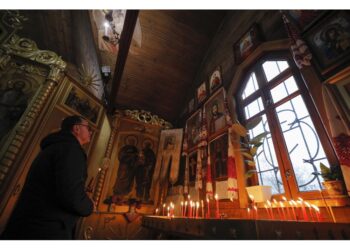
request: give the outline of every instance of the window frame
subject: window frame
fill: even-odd
[[[284,195],[289,199],[294,199],[298,197],[305,199],[318,199],[322,197],[318,190],[308,191],[299,191],[297,181],[294,175],[292,163],[289,158],[288,151],[285,144],[282,130],[279,123],[275,108],[299,95],[301,96],[309,113],[311,119],[330,165],[334,165],[338,164],[338,160],[331,142],[324,125],[313,100],[308,90],[307,84],[303,79],[299,70],[295,64],[290,53],[286,51],[284,52],[280,51],[276,52],[272,52],[266,53],[244,70],[241,78],[240,83],[247,83],[251,74],[254,72],[256,76],[259,89],[243,100],[242,95],[246,86],[239,86],[238,90],[234,96],[236,100],[237,110],[237,116],[244,126],[247,121],[253,118],[265,114],[268,121],[278,164],[285,193],[273,195],[274,198],[279,199]],[[269,91],[292,75],[299,89],[291,94],[274,103]],[[263,62],[272,60],[286,60],[290,66],[268,82],[262,68]],[[261,96],[264,106],[264,110],[258,113],[246,120],[245,118],[244,107]],[[291,174],[290,178],[286,176],[288,170]]]

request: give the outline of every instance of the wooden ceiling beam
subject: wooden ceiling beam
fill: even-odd
[[[120,38],[119,46],[119,50],[115,66],[114,74],[112,82],[112,87],[109,98],[108,107],[108,112],[111,113],[113,112],[122,77],[125,65],[129,50],[133,35],[135,26],[137,21],[139,10],[127,10],[123,29]]]

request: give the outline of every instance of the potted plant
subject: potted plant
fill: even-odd
[[[341,170],[339,166],[330,167],[330,168],[321,163],[320,162],[321,176],[323,177],[324,181],[322,183],[329,195],[343,195],[345,192],[345,188],[342,175]]]
[[[259,185],[258,176],[256,169],[256,164],[254,160],[259,147],[263,144],[263,141],[270,132],[263,132],[253,138],[249,138],[248,131],[254,128],[262,121],[262,117],[256,117],[248,122],[245,127],[238,122],[234,123],[232,126],[233,131],[244,139],[241,142],[241,153],[244,158],[245,166],[246,170],[245,174],[246,182],[246,189],[251,199],[253,195],[255,202],[262,202],[270,199],[272,192],[272,186],[263,186]]]

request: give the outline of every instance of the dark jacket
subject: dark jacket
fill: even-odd
[[[41,141],[41,151],[33,162],[25,183],[20,197],[5,230],[3,234],[3,238],[12,239],[72,239],[74,227],[79,217],[91,215],[93,208],[93,203],[85,193],[84,188],[87,175],[86,155],[76,138],[69,132],[64,132],[60,131],[49,135]]]

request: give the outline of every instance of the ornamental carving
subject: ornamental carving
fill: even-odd
[[[173,127],[171,123],[168,122],[161,118],[160,118],[156,115],[152,115],[151,112],[146,111],[142,110],[141,111],[137,110],[125,110],[124,113],[125,116],[131,119],[148,124],[155,125],[162,127],[165,129],[169,129]]]
[[[62,59],[62,58],[55,53],[51,51],[43,50],[39,50],[35,42],[29,39],[25,38],[21,38],[17,35],[13,35],[7,44],[2,45],[7,51],[7,53],[12,54],[26,58],[37,62],[42,64],[49,65],[54,65],[62,71],[66,68],[66,63]]]
[[[5,14],[3,16],[1,20],[2,22],[3,23],[9,27],[13,28],[14,29],[22,29],[22,22],[28,20],[28,18],[24,18],[26,17],[20,15],[18,10],[7,10]]]

